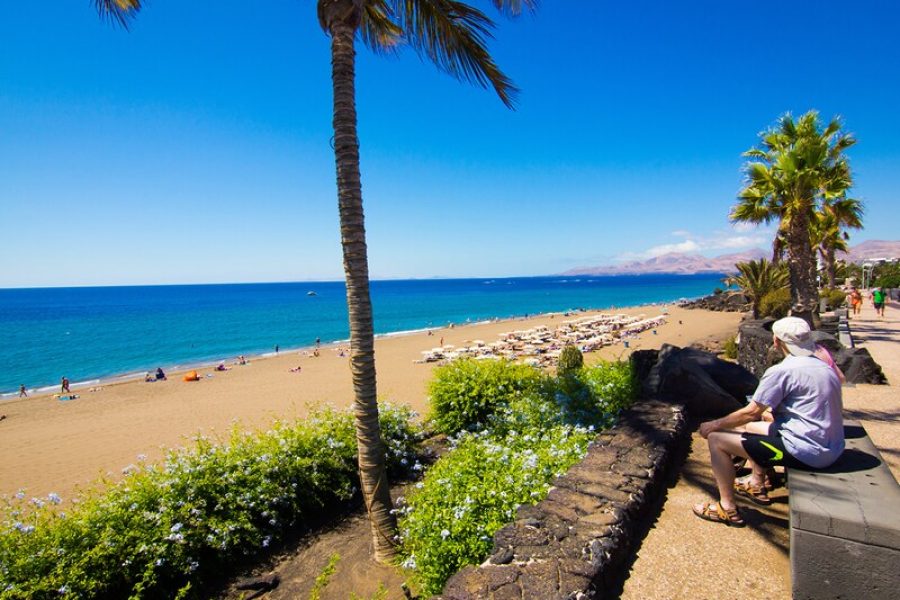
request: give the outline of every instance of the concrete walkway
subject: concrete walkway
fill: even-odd
[[[787,492],[782,488],[772,494],[773,505],[762,508],[745,501],[740,504],[748,526],[740,530],[702,521],[692,514],[691,505],[716,496],[706,442],[695,433],[691,449],[677,482],[669,491],[664,507],[655,524],[641,544],[620,598],[628,600],[714,598],[721,600],[753,597],[790,598],[790,576],[788,546],[788,515]],[[864,307],[863,314],[850,322],[856,345],[866,348],[883,368],[892,386],[861,385],[844,387],[845,418],[860,420],[896,477],[900,478],[900,399],[895,388],[900,381],[900,309],[895,305],[888,305],[885,320],[877,318],[871,306]]]

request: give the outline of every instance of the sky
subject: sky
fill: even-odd
[[[826,120],[838,114],[860,142],[848,152],[856,182],[851,194],[866,203],[865,230],[852,233],[851,244],[870,239],[898,239],[900,174],[900,46],[896,42],[900,3],[884,1],[631,1],[544,0],[535,14],[505,20],[485,2],[474,2],[497,19],[491,54],[520,89],[515,111],[507,109],[492,91],[459,82],[405,49],[396,57],[378,56],[357,45],[357,107],[370,268],[372,278],[485,277],[553,274],[575,267],[647,258],[671,251],[716,255],[770,245],[771,229],[730,225],[728,214],[742,185],[742,155],[780,115],[818,109]],[[0,5],[0,220],[5,238],[0,250],[0,287],[330,280],[342,278],[333,150],[329,39],[319,27],[313,0],[150,1],[126,31],[98,18],[90,0],[59,2],[5,2]]]

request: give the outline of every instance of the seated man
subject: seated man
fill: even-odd
[[[735,492],[761,505],[770,502],[764,486],[765,470],[774,466],[809,468],[824,468],[835,462],[844,450],[841,385],[833,369],[814,355],[816,347],[808,324],[803,319],[788,317],[775,322],[772,327],[774,346],[787,357],[765,372],[753,397],[747,406],[719,419],[702,423],[699,432],[708,441],[712,466],[719,493],[719,502],[708,502],[694,506],[693,511],[699,518],[734,526],[745,526],[734,500]],[[736,456],[747,458],[752,471],[748,479],[736,483],[732,458]],[[769,407],[773,410],[774,423],[759,421]]]

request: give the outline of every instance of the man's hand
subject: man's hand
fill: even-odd
[[[704,422],[700,425],[699,430],[700,436],[707,440],[709,434],[719,429],[719,421],[717,420]]]

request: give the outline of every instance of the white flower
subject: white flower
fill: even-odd
[[[443,529],[440,533],[442,539],[446,539],[450,534],[450,531],[447,529]]]
[[[179,531],[183,528],[183,524],[179,522],[180,523],[175,523],[170,529],[170,531],[174,533]]]
[[[59,505],[62,501],[60,497],[60,496],[55,493],[52,492],[48,494],[48,499],[51,503]]]

